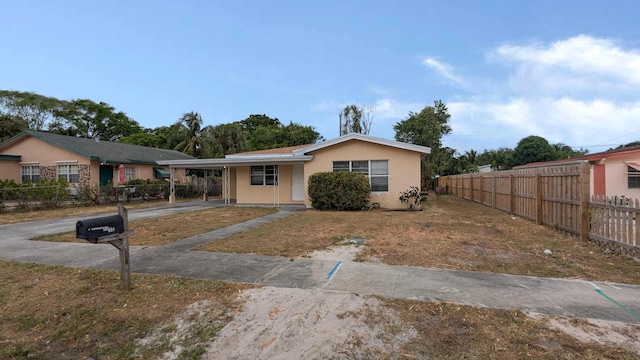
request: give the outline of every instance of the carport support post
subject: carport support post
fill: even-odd
[[[123,204],[118,204],[118,214],[122,216],[124,225],[125,235],[121,237],[122,238],[117,241],[121,242],[121,247],[118,247],[119,252],[120,266],[120,276],[122,284],[125,288],[129,289],[131,285],[131,277],[130,258],[128,233],[126,232],[129,230],[128,217],[128,211]]]

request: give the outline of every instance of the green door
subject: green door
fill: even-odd
[[[100,185],[102,186],[106,186],[110,180],[111,182],[113,178],[113,166],[109,165],[100,165]]]

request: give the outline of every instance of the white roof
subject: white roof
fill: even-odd
[[[431,153],[431,148],[423,146],[391,140],[355,133],[352,133],[318,143],[299,149],[293,151],[293,155],[302,155],[321,149],[348,141],[353,140],[358,140],[371,143],[393,147],[406,150],[418,152],[425,155]]]

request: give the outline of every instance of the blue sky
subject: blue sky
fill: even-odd
[[[562,142],[574,147],[588,147],[591,152],[602,151],[613,145],[640,140],[640,1],[597,1],[491,1],[277,1],[139,0],[135,1],[15,0],[0,4],[0,22],[3,36],[0,42],[0,88],[34,92],[63,99],[87,98],[108,103],[148,128],[172,124],[185,112],[198,111],[207,126],[241,120],[254,113],[313,126],[327,139],[338,135],[338,111],[347,104],[371,105],[376,111],[370,135],[394,138],[393,124],[439,99],[449,106],[453,133],[443,138],[444,145],[463,151],[514,147],[524,136],[539,135],[553,143]]]

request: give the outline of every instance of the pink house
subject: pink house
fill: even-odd
[[[631,146],[567,159],[549,162],[526,164],[514,168],[518,169],[536,166],[553,165],[558,165],[569,162],[583,161],[590,163],[590,195],[619,196],[636,199],[640,198],[640,146]]]

